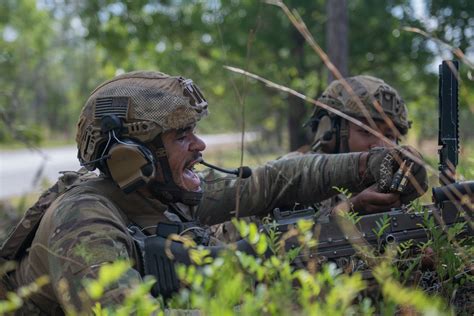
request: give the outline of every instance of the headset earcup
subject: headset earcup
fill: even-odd
[[[109,157],[106,163],[108,168],[109,173],[112,178],[124,192],[129,193],[150,182],[155,176],[155,165],[153,156],[150,150],[144,146],[128,141],[131,144],[125,143],[117,143],[112,146],[108,152]]]
[[[315,135],[315,140],[319,140],[321,148],[324,153],[334,153],[336,148],[336,134],[333,127],[332,118],[328,115],[324,115],[326,116],[321,117],[319,121],[318,128]]]

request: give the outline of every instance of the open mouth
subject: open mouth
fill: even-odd
[[[186,189],[192,191],[197,191],[200,189],[200,185],[201,183],[199,178],[195,172],[194,167],[197,163],[199,163],[200,159],[196,159],[191,161],[184,166],[183,171],[183,183]]]

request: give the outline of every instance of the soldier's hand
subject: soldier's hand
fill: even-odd
[[[378,191],[378,185],[374,184],[353,197],[349,200],[351,204],[353,210],[361,214],[366,214],[377,213],[381,212],[388,211],[392,208],[401,207],[400,194],[396,193],[382,193]]]
[[[404,146],[401,148],[376,148],[371,150],[368,154],[366,176],[371,181],[377,183],[379,192],[386,193],[392,192],[400,194],[400,199],[402,204],[406,204],[425,193],[428,187],[427,174],[426,170],[424,166],[421,154],[412,147]]]

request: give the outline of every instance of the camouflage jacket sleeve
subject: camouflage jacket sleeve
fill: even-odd
[[[47,264],[54,292],[63,309],[74,309],[78,311],[90,310],[90,302],[85,294],[84,282],[86,278],[95,279],[99,270],[103,265],[120,259],[128,261],[133,264],[136,257],[135,247],[126,230],[126,225],[122,216],[113,203],[101,196],[88,193],[86,194],[78,192],[56,201],[45,215],[45,225],[40,226],[38,233],[43,235],[48,245]],[[119,280],[106,287],[100,302],[106,306],[110,304],[122,302],[127,291],[135,284],[141,280],[140,273],[131,267]]]
[[[272,161],[253,170],[252,177],[245,179],[238,179],[234,176],[223,176],[213,170],[203,174],[203,183],[204,195],[203,200],[198,209],[196,215],[202,223],[210,225],[226,221],[235,216],[236,202],[239,194],[239,216],[259,215],[263,216],[269,213],[275,207],[291,206],[296,202],[304,204],[309,204],[318,202],[328,198],[337,193],[332,187],[345,188],[353,192],[357,192],[367,185],[359,176],[358,167],[360,153],[352,153],[348,154],[328,155],[315,154],[311,155],[304,155],[288,159]]]

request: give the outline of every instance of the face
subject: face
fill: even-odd
[[[195,125],[187,128],[178,130],[172,130],[167,132],[162,135],[162,140],[168,155],[168,159],[175,184],[188,191],[200,191],[200,180],[193,169],[194,165],[200,161],[201,153],[206,147],[205,143],[194,132]]]
[[[349,152],[361,152],[368,151],[374,147],[385,147],[389,146],[385,142],[361,127],[349,122],[349,135],[348,140],[349,148]],[[385,122],[381,121],[375,121],[376,124],[380,132],[386,137],[395,145],[397,142],[397,138],[394,132]],[[366,120],[362,119],[361,118],[361,122],[370,126]]]

